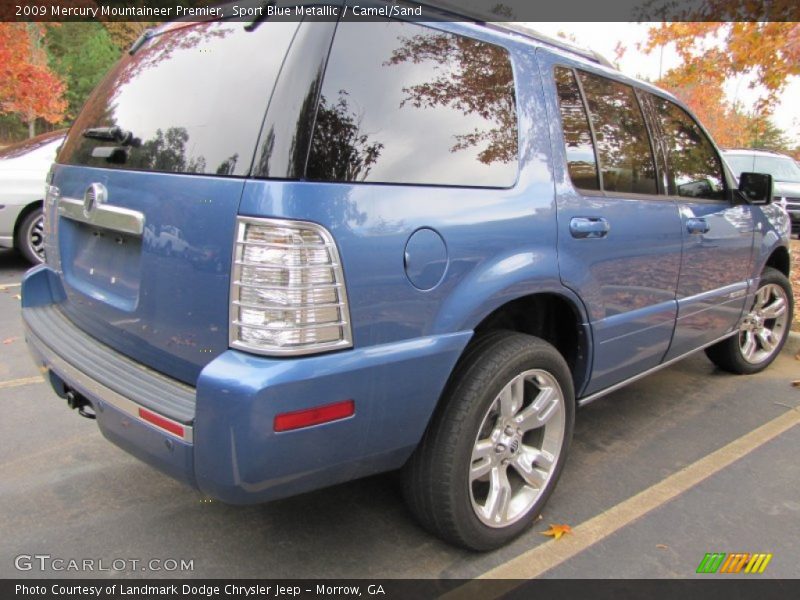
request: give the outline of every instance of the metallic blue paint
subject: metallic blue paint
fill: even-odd
[[[53,183],[65,197],[80,197],[92,181],[108,187],[109,203],[143,212],[146,224],[138,262],[129,256],[107,262],[102,271],[131,283],[118,291],[110,281],[93,281],[86,248],[94,241],[71,223],[59,226],[63,275],[44,265],[31,270],[22,282],[25,307],[56,301],[80,328],[135,360],[197,387],[194,445],[178,443],[167,449],[169,435],[106,409],[99,423],[109,439],[154,465],[216,497],[235,503],[255,502],[293,494],[403,465],[420,439],[458,359],[481,321],[510,301],[540,293],[557,295],[572,305],[583,342],[580,364],[574,375],[579,396],[595,392],[656,365],[695,338],[696,325],[686,318],[673,339],[676,319],[694,309],[721,318],[720,328],[734,326],[745,300],[728,296],[748,287],[750,301],[761,268],[776,247],[788,244],[775,207],[735,207],[722,203],[692,206],[682,215],[678,200],[666,197],[582,196],[569,183],[551,69],[553,64],[571,64],[619,78],[619,74],[517,37],[466,23],[439,23],[434,26],[503,45],[511,52],[517,88],[520,160],[519,180],[509,189],[314,183],[299,181],[242,179],[55,166]],[[297,358],[269,358],[227,349],[228,290],[235,215],[314,221],[329,229],[340,248],[355,345],[351,350]],[[409,281],[405,257],[408,239],[418,230],[438,232],[447,251],[447,265],[431,289],[421,290]],[[275,414],[353,399],[357,410],[352,418],[289,432],[273,432]],[[606,237],[577,239],[569,229],[572,218],[603,218],[611,226]],[[411,271],[428,287],[425,268],[441,259],[425,243],[420,267],[411,259]],[[685,233],[685,218],[707,218],[713,226],[698,238]],[[725,256],[725,274],[711,272]],[[746,239],[756,229],[752,256]],[[53,387],[62,386],[56,372]]]

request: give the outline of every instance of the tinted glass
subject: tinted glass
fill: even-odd
[[[268,100],[284,56],[298,23],[268,22],[248,33],[241,22],[208,22],[170,31],[156,37],[131,56],[126,55],[95,91],[80,114],[59,157],[60,162],[100,167],[225,175],[245,175],[249,170]],[[131,135],[127,143],[117,139],[90,139],[80,135],[88,128],[106,128],[114,126]]]
[[[602,186],[605,191],[645,194],[657,194],[655,167],[649,139],[643,116],[632,88],[615,81],[580,71],[581,81],[589,109],[596,138],[597,150],[602,176]]]
[[[497,46],[408,23],[375,23],[341,22],[337,30],[323,82],[307,171],[307,178],[327,181],[408,183],[507,187],[515,183],[518,164],[516,109],[512,68],[507,52]]]
[[[563,134],[564,134],[569,175],[575,186],[582,189],[599,190],[599,185],[595,152],[587,115],[573,71],[562,67],[556,67],[555,72],[555,78],[560,110]]]
[[[710,141],[693,119],[681,108],[664,98],[654,97],[656,112],[659,118],[668,155],[669,168],[668,181],[668,190],[670,194],[682,196],[712,199],[725,199],[725,184],[720,160]]]

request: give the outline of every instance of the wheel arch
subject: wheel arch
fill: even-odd
[[[25,218],[33,212],[43,207],[43,200],[40,199],[27,204],[19,213],[14,224],[13,237],[13,242],[16,249],[17,246],[17,241],[19,230]]]
[[[791,268],[791,260],[789,251],[787,247],[782,245],[779,245],[772,250],[765,262],[762,269],[766,267],[772,267],[789,277]]]

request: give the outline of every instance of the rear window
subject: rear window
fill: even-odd
[[[337,29],[323,82],[306,174],[309,179],[322,181],[404,183],[498,187],[509,187],[515,183],[518,168],[517,121],[514,82],[511,63],[507,51],[496,45],[408,23],[397,22],[375,23],[342,22]]]
[[[248,33],[241,22],[208,22],[166,32],[154,38],[131,56],[126,55],[94,92],[81,112],[59,157],[59,162],[77,165],[168,172],[242,176],[248,173],[267,104],[281,65],[299,23],[267,22]],[[120,128],[111,139],[94,139],[83,136],[87,129],[106,131],[112,127]]]

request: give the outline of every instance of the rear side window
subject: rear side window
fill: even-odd
[[[126,56],[92,94],[73,127],[59,158],[62,163],[100,167],[169,172],[243,176],[248,173],[267,104],[280,67],[299,23],[267,22],[248,33],[241,22],[207,22],[170,31],[157,36],[131,56]],[[119,128],[117,135],[95,140],[81,135],[88,129],[107,130],[112,127]]]
[[[643,115],[633,90],[630,86],[596,75],[579,71],[581,82],[589,109],[596,140],[598,158],[601,168],[602,183],[604,191],[641,194],[657,194],[656,172],[648,134]]]
[[[561,119],[565,142],[568,171],[573,184],[579,188],[589,190],[600,190],[594,146],[588,119],[581,95],[573,71],[563,67],[555,67],[555,79],[558,96]]]
[[[518,166],[518,134],[514,82],[511,63],[507,51],[495,45],[413,24],[400,22],[373,23],[341,22],[337,30],[323,82],[306,173],[307,179],[340,182],[370,182],[505,187],[515,184]]]
[[[725,199],[726,195],[722,166],[716,151],[710,141],[691,116],[678,106],[664,98],[653,96],[654,102],[662,131],[668,158],[668,192],[673,195],[712,199]]]

